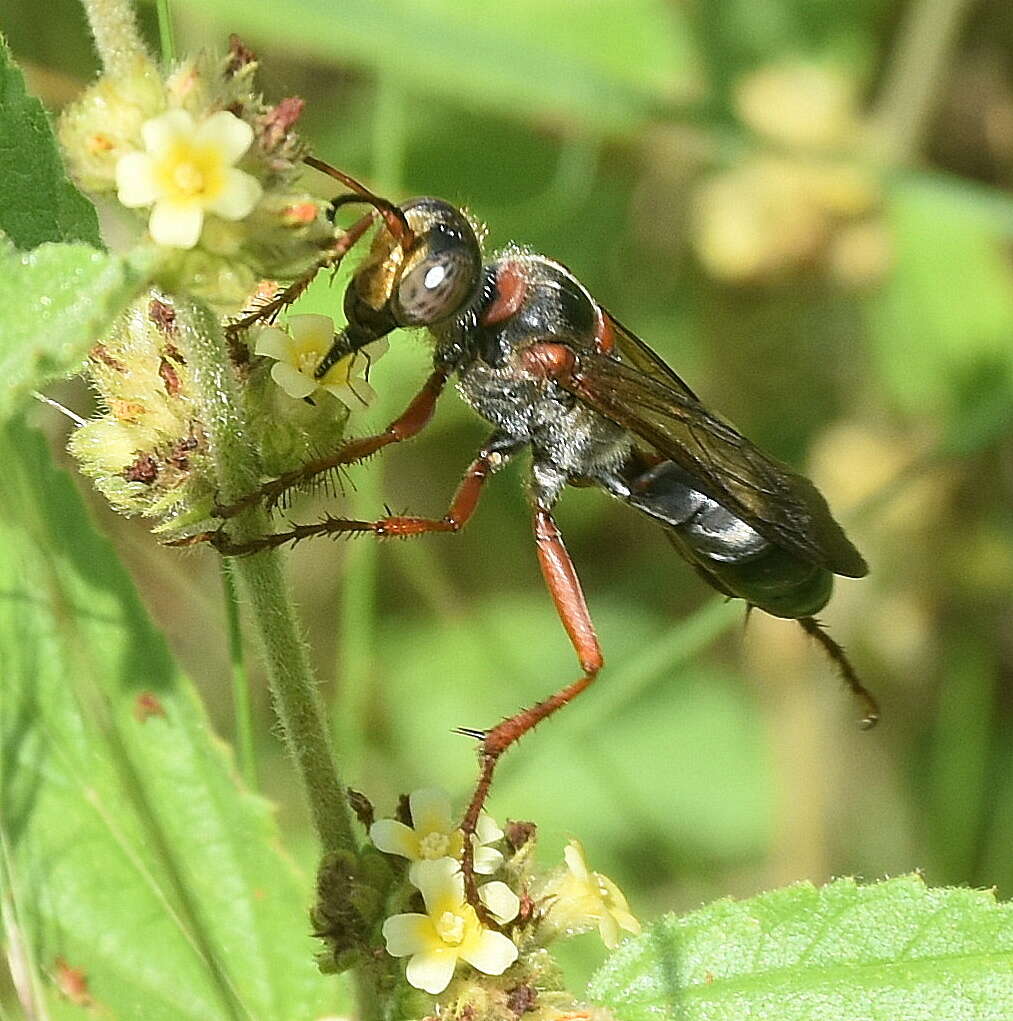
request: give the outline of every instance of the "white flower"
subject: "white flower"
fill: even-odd
[[[363,376],[366,368],[381,357],[389,348],[387,339],[380,339],[339,360],[319,380],[314,377],[315,370],[330,348],[334,339],[334,321],[329,317],[317,314],[291,315],[287,321],[287,331],[275,326],[264,327],[257,335],[255,354],[268,356],[277,360],[271,371],[272,378],[289,396],[299,399],[310,396],[319,386],[336,396],[350,411],[367,407],[376,399],[376,393]]]
[[[583,848],[578,841],[572,839],[564,851],[566,867],[548,880],[541,891],[541,897],[550,903],[544,922],[551,929],[571,934],[587,931],[596,926],[605,946],[612,950],[620,941],[620,929],[632,933],[640,933],[640,924],[630,911],[626,899],[613,881],[601,874],[590,871],[585,860]]]
[[[449,857],[433,861],[419,861],[410,868],[410,879],[420,889],[427,912],[395,915],[385,920],[382,930],[388,953],[395,957],[410,956],[405,975],[411,985],[434,995],[443,991],[451,981],[459,959],[490,976],[502,974],[518,957],[517,947],[507,936],[483,927],[474,909],[465,901],[464,880],[457,862]],[[503,883],[493,882],[480,888],[480,896],[492,915],[503,923],[511,920],[519,909],[519,900]]]
[[[375,846],[382,851],[399,855],[413,861],[438,859],[446,856],[460,860],[463,848],[463,834],[451,821],[451,804],[449,796],[441,789],[421,789],[408,796],[413,828],[390,818],[376,821],[370,829],[370,836]],[[479,818],[473,843],[474,853],[473,870],[480,875],[491,875],[498,869],[504,859],[500,851],[487,846],[503,837],[503,832],[489,816],[482,812]]]
[[[228,220],[241,220],[249,214],[261,197],[262,185],[251,175],[235,168],[234,164],[247,152],[253,140],[253,131],[249,124],[226,110],[213,113],[198,124],[186,110],[174,109],[142,123],[141,134],[146,151],[127,153],[115,164],[119,202],[130,208],[152,207],[148,225],[151,236],[158,244],[185,249],[193,248],[199,240],[206,212]]]

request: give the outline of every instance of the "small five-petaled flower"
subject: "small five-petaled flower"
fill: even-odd
[[[640,932],[640,924],[630,911],[626,898],[612,880],[600,873],[590,871],[586,862],[582,845],[577,840],[571,840],[564,851],[565,869],[561,870],[544,885],[540,896],[550,904],[545,922],[560,932],[584,932],[596,926],[606,948],[613,949],[619,944],[621,930],[636,934]]]
[[[419,789],[409,796],[409,805],[413,827],[391,819],[378,820],[370,829],[370,836],[375,846],[385,852],[399,855],[413,861],[438,859],[445,856],[459,860],[463,849],[463,834],[452,822],[452,808],[449,796],[442,789]],[[494,848],[487,846],[503,837],[503,832],[489,816],[483,813],[479,816],[476,835],[473,840],[474,856],[473,871],[480,875],[492,875],[503,862],[503,854]]]
[[[332,345],[335,333],[334,322],[327,316],[316,314],[302,314],[287,317],[287,331],[273,325],[264,328],[257,334],[254,353],[276,359],[271,371],[272,379],[290,396],[297,399],[308,397],[320,387],[336,397],[350,410],[361,409],[370,405],[376,398],[376,392],[363,377],[367,367],[388,351],[388,340],[380,339],[340,359],[318,380],[316,370]]]
[[[262,194],[262,186],[255,177],[234,167],[251,147],[254,135],[250,125],[229,111],[218,111],[198,122],[184,109],[172,109],[143,123],[140,131],[146,151],[126,153],[115,166],[119,201],[129,208],[152,208],[147,227],[154,241],[163,246],[190,249],[197,246],[207,213],[235,222],[245,218],[257,204]]]
[[[479,971],[491,975],[500,975],[518,959],[518,948],[506,935],[485,927],[465,897],[464,880],[458,862],[448,856],[435,860],[418,861],[410,867],[410,881],[421,891],[426,914],[412,913],[394,915],[384,922],[382,929],[388,953],[396,957],[409,957],[405,976],[410,984],[431,994],[439,994],[449,985],[460,959]],[[498,922],[507,923],[517,916],[520,900],[503,882],[490,882],[479,888],[479,896],[488,911]]]

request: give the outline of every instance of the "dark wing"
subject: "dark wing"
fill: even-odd
[[[700,401],[691,389],[665,361],[642,340],[605,309],[601,307],[601,312],[614,332],[616,350],[622,359],[630,364],[645,376],[671,387],[693,401]]]
[[[743,519],[769,540],[811,562],[842,576],[861,577],[868,572],[867,564],[833,518],[827,504],[812,482],[765,454],[728,424],[706,409],[683,382],[641,341],[625,330],[616,348],[633,364],[625,364],[608,355],[587,351],[575,352],[575,366],[570,376],[556,382],[604,417],[624,427],[699,480],[702,491]]]

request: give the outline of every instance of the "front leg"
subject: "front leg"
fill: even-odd
[[[437,401],[448,380],[448,372],[437,369],[430,375],[422,389],[413,399],[404,412],[380,433],[345,443],[330,455],[313,460],[267,483],[231,504],[213,507],[214,517],[227,519],[264,500],[270,510],[287,491],[308,481],[317,475],[343,465],[351,464],[369,457],[385,447],[414,437],[431,421]]]
[[[279,292],[275,297],[252,309],[240,318],[226,326],[226,335],[231,344],[236,345],[241,335],[254,325],[273,322],[281,311],[296,301],[304,292],[320,271],[326,269],[337,269],[345,255],[351,250],[376,221],[376,212],[371,212],[355,223],[329,246],[310,269]]]

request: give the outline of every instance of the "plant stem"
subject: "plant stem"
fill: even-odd
[[[114,75],[126,75],[135,69],[139,59],[149,60],[149,54],[139,32],[132,4],[127,0],[82,0],[99,57],[107,74]]]
[[[347,801],[334,760],[321,704],[289,588],[284,578],[278,551],[268,551],[236,559],[233,566],[242,594],[251,608],[250,618],[260,635],[274,703],[288,748],[295,762],[324,853],[356,849]],[[254,453],[247,437],[244,406],[221,327],[215,316],[203,306],[180,299],[177,303],[201,409],[215,459],[220,500],[228,504],[256,488],[259,477]],[[254,506],[234,519],[233,540],[241,542],[266,532],[267,514]]]
[[[347,798],[334,761],[323,710],[289,588],[283,576],[279,552],[273,550],[235,559],[230,567],[251,610],[250,618],[260,636],[274,703],[286,743],[295,763],[324,854],[357,850]],[[177,299],[181,334],[193,372],[204,425],[209,434],[217,470],[219,497],[227,504],[255,488],[259,479],[255,456],[248,440],[242,395],[229,358],[228,347],[218,319],[206,307]],[[379,1021],[384,1015],[372,970],[361,965],[355,975],[360,1021]],[[266,532],[268,515],[256,506],[236,516],[233,525],[233,540],[240,542]]]
[[[920,152],[946,78],[945,70],[952,56],[962,22],[974,0],[913,0],[900,29],[894,55],[889,67],[874,116],[874,121],[881,157],[890,163],[905,164],[915,160]]]
[[[175,45],[169,0],[157,0],[156,5],[161,53],[163,64],[169,66],[175,62],[176,58]]]
[[[269,556],[257,555],[241,558],[237,566],[237,574],[253,617],[258,622],[275,706],[289,750],[295,759],[323,851],[356,850],[347,802],[332,753],[322,707],[288,586],[282,574],[280,557],[275,550]],[[236,529],[239,541],[254,534],[241,535]],[[263,535],[265,527],[255,530]]]
[[[360,762],[364,751],[365,721],[373,691],[375,650],[374,645],[377,627],[379,543],[369,541],[350,544],[344,560],[341,587],[341,605],[336,670],[342,713],[336,723],[342,746]],[[382,72],[377,82],[373,115],[372,173],[385,193],[400,191],[404,158],[405,110],[403,86]],[[381,461],[366,472],[360,473],[355,488],[348,496],[348,513],[351,517],[372,516],[382,504],[382,465]]]
[[[224,560],[220,564],[227,623],[236,732],[236,741],[241,775],[251,791],[257,788],[256,756],[253,734],[249,676],[245,663],[238,597],[233,573],[234,565]]]

